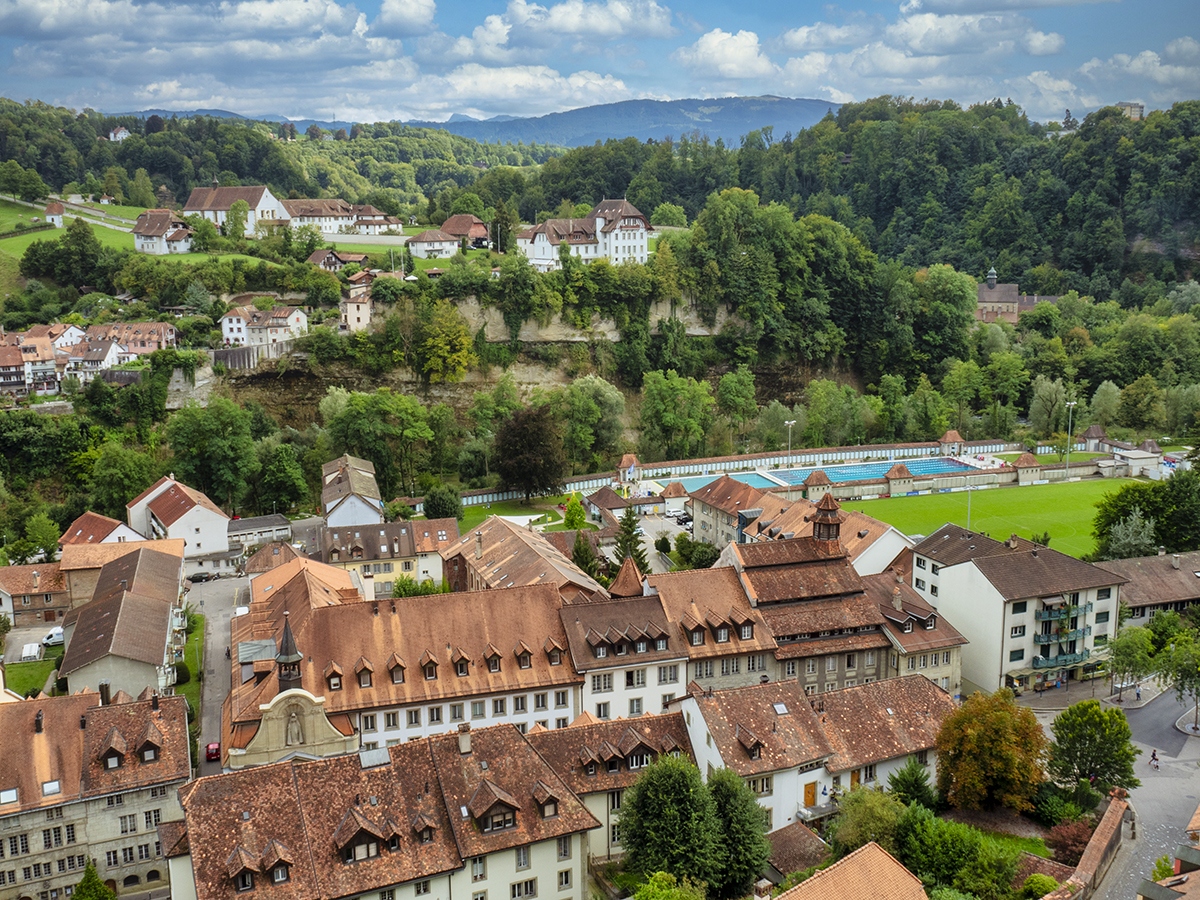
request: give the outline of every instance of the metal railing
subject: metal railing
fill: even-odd
[[[1032,666],[1036,669],[1063,668],[1073,666],[1088,659],[1090,655],[1090,651],[1086,649],[1080,652],[1072,654],[1061,654],[1054,657],[1034,657]]]

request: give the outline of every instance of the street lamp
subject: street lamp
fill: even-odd
[[[792,427],[796,424],[796,420],[787,420],[783,423],[788,427],[788,450],[789,464],[790,464],[792,433]]]
[[[1070,452],[1073,441],[1073,431],[1072,427],[1073,417],[1073,408],[1077,405],[1077,401],[1067,401],[1065,405],[1068,409],[1068,440],[1066,452],[1066,478],[1069,482],[1070,476],[1069,464],[1070,462]]]

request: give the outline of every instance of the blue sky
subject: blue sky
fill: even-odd
[[[1067,106],[1077,115],[1119,100],[1137,100],[1154,109],[1200,96],[1200,9],[1195,0],[897,0],[836,5],[778,0],[740,4],[710,0],[350,0],[216,0],[204,4],[166,0],[0,0],[0,95],[103,110],[222,108],[242,113],[366,121],[475,115],[534,115],[617,100],[765,94],[847,101],[888,94],[955,99],[962,103],[1009,96],[1039,119],[1059,119]]]

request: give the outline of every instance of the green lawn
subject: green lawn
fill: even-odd
[[[557,507],[560,503],[565,504],[568,496],[535,498],[528,507],[520,500],[497,502],[493,502],[490,507],[481,505],[464,507],[464,517],[459,523],[460,534],[465,534],[482,523],[490,515],[518,516],[543,514],[549,518],[543,520],[552,523],[561,521],[562,516]]]
[[[1126,479],[1098,479],[1071,483],[970,491],[971,528],[1001,540],[1014,533],[1027,538],[1033,533],[1050,532],[1051,548],[1079,557],[1090,553],[1094,548],[1092,529],[1095,503],[1105,495],[1133,481]],[[949,521],[962,526],[967,526],[968,491],[866,501],[853,501],[843,504],[846,508],[858,510],[893,525],[906,534],[930,534]]]
[[[54,240],[62,234],[61,230],[35,232],[28,235],[0,240],[0,254],[19,260],[29,246],[36,240]],[[102,245],[120,250],[134,250],[133,234],[93,225],[93,231]],[[72,217],[64,217],[64,225],[69,224]]]
[[[41,690],[45,685],[47,680],[56,667],[63,654],[63,647],[46,648],[45,657],[40,661],[24,663],[16,662],[5,665],[6,688],[22,696],[33,690]],[[6,656],[11,652],[13,658],[19,658],[21,647],[14,646],[5,650]]]
[[[117,217],[132,220],[136,220],[145,209],[141,207],[126,206],[113,204],[105,205],[95,202],[87,202],[80,205],[93,209],[99,214]]]
[[[1048,859],[1053,855],[1042,838],[1021,837],[1005,833],[989,831],[983,831],[985,838],[1007,849],[1018,851],[1026,851],[1033,855]]]
[[[185,696],[196,716],[196,721],[199,721],[201,686],[201,675],[203,667],[205,616],[195,613],[196,626],[192,633],[187,637],[184,659],[192,676],[186,685],[177,685],[176,693]]]
[[[0,251],[0,296],[20,292],[22,285],[19,273],[19,262],[17,258],[8,256]]]
[[[1083,451],[1072,451],[1071,456],[1071,462],[1074,463],[1099,457],[1108,456],[1112,454]],[[1023,453],[1002,453],[994,454],[996,458],[1013,464]],[[1056,454],[1038,456],[1039,461],[1045,464],[1054,464],[1065,462],[1065,458],[1060,460]]]
[[[28,226],[44,223],[44,208],[32,208],[5,201],[0,201],[0,233],[6,233],[10,231],[19,223]],[[39,220],[36,224],[31,220],[36,216]]]

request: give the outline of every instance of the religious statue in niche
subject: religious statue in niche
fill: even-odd
[[[286,746],[300,745],[304,744],[304,739],[302,723],[299,715],[296,709],[292,708],[287,722],[286,731]]]

